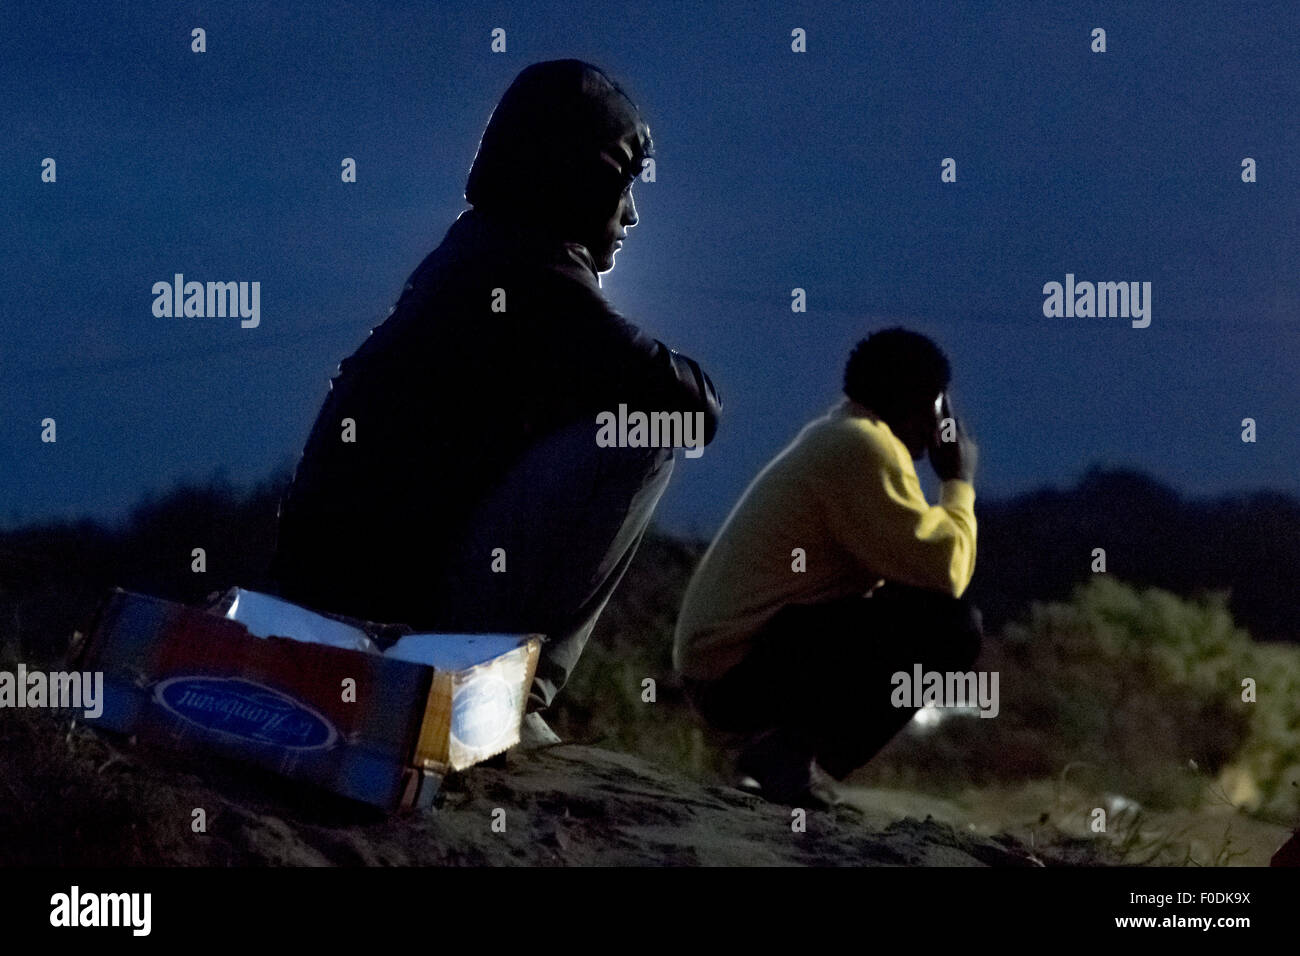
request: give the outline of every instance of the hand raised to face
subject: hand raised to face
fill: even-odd
[[[959,479],[972,482],[978,459],[978,447],[953,412],[946,390],[936,401],[936,419],[935,440],[930,449],[930,460],[940,480]],[[951,441],[943,441],[944,421],[952,418],[955,435]]]

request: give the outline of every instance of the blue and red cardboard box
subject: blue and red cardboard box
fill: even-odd
[[[79,656],[79,669],[104,674],[103,713],[90,723],[137,737],[143,743],[220,753],[388,810],[431,805],[444,774],[476,764],[516,744],[541,642],[541,635],[407,635],[385,654],[272,634],[259,636],[231,615],[241,595],[250,607],[254,598],[296,611],[303,609],[234,588],[210,608],[198,608],[115,588],[101,603]]]

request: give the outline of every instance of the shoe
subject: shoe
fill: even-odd
[[[739,789],[772,802],[808,810],[828,811],[837,808],[844,808],[861,816],[862,810],[846,801],[835,779],[819,766],[815,760],[811,764],[808,786],[799,788],[797,792],[782,794],[782,799],[777,799],[778,794],[770,789],[765,789],[757,779],[748,775],[741,775],[734,785]]]
[[[737,787],[772,802],[793,806],[822,807],[826,802],[814,792],[814,762],[812,753],[797,738],[778,730],[766,733],[755,740],[739,755],[736,763]]]
[[[521,749],[529,750],[559,744],[563,742],[546,723],[539,713],[534,711],[524,715],[520,730],[520,741],[518,745]]]
[[[845,792],[836,778],[824,769],[814,760],[811,770],[811,781],[807,798],[813,801],[817,809],[828,809],[838,807],[843,807],[860,814],[861,810],[845,799]]]

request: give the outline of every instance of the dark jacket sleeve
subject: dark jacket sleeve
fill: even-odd
[[[550,355],[554,371],[566,377],[576,402],[585,408],[612,411],[622,402],[633,410],[703,413],[705,444],[714,439],[722,404],[711,379],[695,360],[652,338],[612,308],[597,291],[553,271],[546,294],[548,320],[544,324],[549,341],[542,351]]]

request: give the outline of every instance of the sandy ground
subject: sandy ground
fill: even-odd
[[[1200,810],[1115,815],[1107,839],[1088,832],[1089,811],[1097,795],[1063,792],[1049,782],[971,790],[947,798],[903,789],[842,787],[842,806],[798,814],[727,786],[701,784],[636,756],[570,742],[530,752],[512,750],[504,768],[481,765],[447,778],[435,810],[387,814],[228,760],[138,747],[44,712],[10,711],[0,723],[0,865],[633,865],[792,865],[1009,866],[1133,864],[1196,865],[1265,865],[1290,831],[1211,803]]]
[[[0,737],[0,777],[9,798],[0,814],[0,864],[329,865],[970,865],[1094,864],[1099,861],[1095,841],[1069,840],[1032,850],[1014,837],[989,835],[934,819],[900,819],[908,810],[880,794],[858,793],[857,804],[801,815],[728,787],[697,784],[631,755],[568,743],[530,752],[511,751],[505,768],[479,766],[447,779],[436,810],[385,814],[235,763],[142,749],[39,714],[9,722]],[[203,832],[195,832],[196,810],[202,810]]]
[[[433,825],[461,832],[487,826],[496,807],[504,809],[508,832],[494,835],[509,848],[510,859],[530,863],[658,865],[1037,865],[1028,850],[1014,841],[978,836],[932,821],[885,819],[889,814],[865,814],[851,807],[801,812],[770,804],[730,787],[697,785],[668,773],[636,757],[584,746],[566,744],[528,753],[513,753],[507,771],[476,767],[449,791]]]
[[[1063,793],[1047,781],[1037,781],[1018,786],[973,789],[949,798],[907,790],[858,787],[843,789],[844,799],[862,812],[865,824],[880,829],[901,818],[929,818],[975,835],[988,837],[998,834],[1014,837],[1036,854],[1051,859],[1061,852],[1061,841],[1080,840],[1080,847],[1099,838],[1089,829],[1097,795],[1071,790]],[[1110,817],[1107,856],[1115,855],[1123,865],[1194,866],[1268,866],[1273,853],[1290,837],[1291,828],[1251,817],[1226,804],[1216,804],[1209,793],[1198,810],[1127,810]],[[1039,849],[1047,841],[1049,849]]]

